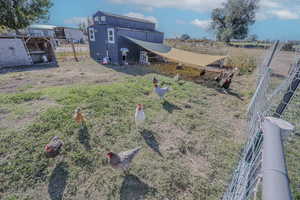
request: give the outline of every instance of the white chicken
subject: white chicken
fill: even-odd
[[[159,99],[164,99],[164,97],[169,91],[170,90],[169,87],[160,88],[162,87],[160,87],[156,84],[154,85],[155,89],[154,89],[156,94],[161,98]]]
[[[137,104],[135,115],[135,118],[136,128],[138,132],[138,129],[144,122],[146,118],[143,108],[143,105],[141,104]]]
[[[180,80],[180,76],[178,72],[175,77],[174,75],[174,81],[178,82]]]
[[[139,151],[140,151],[141,147],[137,147],[137,148],[127,151],[118,153],[110,152],[107,154],[108,160],[109,158],[109,163],[113,168],[118,169],[122,169],[125,173],[125,175],[128,171],[130,167],[130,164]]]

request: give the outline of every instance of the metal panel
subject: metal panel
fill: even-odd
[[[26,65],[31,65],[32,63],[31,57],[29,56],[27,51],[22,40],[23,39],[11,38],[13,39],[7,38],[1,38],[0,41],[0,68],[3,67],[15,66]]]

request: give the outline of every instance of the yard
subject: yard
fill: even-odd
[[[77,63],[69,59],[63,59],[67,56],[61,54],[60,67],[40,66],[19,68],[1,72],[0,81],[0,199],[11,200],[45,200],[77,199],[164,200],[190,200],[194,199],[213,200],[220,199],[226,188],[237,162],[246,137],[246,108],[253,94],[256,81],[254,73],[245,73],[234,78],[231,92],[227,95],[220,91],[212,81],[203,81],[199,84],[189,81],[177,81],[172,77],[157,74],[155,66],[144,67],[140,66],[103,66],[90,59],[84,59]],[[108,164],[106,153],[110,151],[118,152],[134,148],[139,146],[143,148],[134,161],[129,175],[125,175],[121,171],[112,169]],[[297,132],[287,143],[288,156],[287,160],[295,199],[299,199],[299,136]],[[44,147],[54,135],[59,136],[65,143],[60,155],[53,159],[47,159],[44,154]],[[134,122],[135,105],[139,103],[144,104],[147,119],[143,130],[137,132]],[[173,90],[166,96],[166,102],[160,101],[153,91],[152,80],[154,76],[164,85],[170,86]],[[286,74],[291,58],[284,54],[275,59],[275,73]],[[87,129],[81,129],[72,118],[74,110],[80,106],[87,119]],[[286,116],[294,124],[299,124],[298,111],[300,102],[296,100]],[[256,60],[261,61],[261,50],[252,53]],[[236,49],[231,49],[231,53],[238,57],[244,53]]]
[[[104,67],[89,59],[81,62],[62,62],[59,68],[51,68],[39,67],[2,74],[0,78],[0,98],[1,164],[0,172],[1,178],[0,191],[1,199],[70,199],[194,199],[217,199],[221,197],[229,180],[245,137],[243,132],[246,106],[252,94],[253,88],[253,75],[238,76],[234,81],[232,95],[226,95],[218,91],[213,84],[199,84],[183,81],[175,82],[173,78],[155,74],[151,68],[138,66],[118,67]],[[122,172],[113,169],[108,165],[105,155],[110,150],[118,152],[137,147],[142,145],[142,150],[134,161],[130,175],[125,176]],[[54,159],[46,159],[42,149],[53,135],[59,136],[65,143],[62,153]],[[155,75],[165,85],[169,85],[172,89],[163,104],[153,92],[152,79]],[[134,123],[135,104],[144,103],[147,120],[144,130],[137,133]],[[86,130],[82,131],[72,118],[73,111],[80,106],[88,119]],[[240,95],[244,100],[239,99],[236,94]]]

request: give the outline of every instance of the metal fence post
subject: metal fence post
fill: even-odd
[[[289,180],[286,165],[283,146],[282,136],[288,132],[293,130],[294,128],[291,124],[281,119],[271,117],[267,117],[264,122],[263,125],[264,140],[263,147],[263,160],[262,164],[263,176],[263,200],[292,200],[291,192],[289,184]]]

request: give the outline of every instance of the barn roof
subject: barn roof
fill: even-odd
[[[147,23],[155,24],[155,23],[149,20],[139,18],[131,17],[120,15],[110,13],[99,11],[102,13],[107,16],[110,16],[119,18],[128,20],[140,22]]]
[[[170,47],[166,45],[159,43],[155,43],[143,41],[132,38],[126,36],[122,36],[124,37],[138,45],[149,51],[150,51],[171,61],[180,63],[195,67],[204,67],[208,66],[225,59],[227,57],[225,56],[216,56],[212,55],[195,53],[178,49]]]

